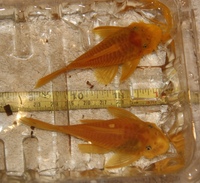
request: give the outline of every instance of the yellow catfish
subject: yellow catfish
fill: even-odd
[[[90,68],[95,69],[95,74],[97,81],[103,84],[108,84],[112,81],[118,70],[119,65],[122,65],[122,73],[120,81],[124,81],[133,73],[142,57],[156,50],[158,45],[161,41],[162,36],[162,32],[160,27],[154,24],[148,24],[141,22],[137,23],[133,23],[126,27],[104,26],[95,28],[94,32],[100,35],[104,39],[98,44],[76,59],[67,66],[48,75],[40,79],[37,83],[35,87],[36,88],[40,87],[53,79],[62,73],[70,71],[76,69],[86,69]]]
[[[72,125],[68,126],[61,126],[49,124],[32,118],[23,117],[19,120],[24,124],[46,130],[60,132],[77,137],[86,141],[89,141],[93,144],[79,144],[79,148],[81,152],[86,153],[95,153],[102,154],[112,152],[115,154],[108,161],[105,165],[105,168],[118,168],[123,167],[129,165],[143,156],[150,159],[163,154],[167,152],[169,147],[169,140],[157,126],[153,123],[143,121],[130,112],[120,108],[114,107],[109,107],[108,111],[116,118],[107,120],[97,120],[93,119],[89,120],[81,120],[83,124]]]

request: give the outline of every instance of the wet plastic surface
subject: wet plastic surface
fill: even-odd
[[[28,181],[37,182],[48,182],[52,181],[61,182],[106,182],[130,182],[154,181],[163,182],[194,182],[200,179],[199,174],[199,165],[200,137],[197,132],[200,128],[199,123],[199,74],[197,37],[192,9],[189,0],[168,2],[162,0],[170,9],[175,23],[171,34],[175,47],[175,52],[165,45],[160,45],[157,51],[141,60],[139,67],[128,81],[120,84],[118,75],[110,85],[106,86],[97,83],[92,70],[75,70],[59,77],[38,90],[43,91],[88,90],[87,80],[94,85],[93,90],[103,89],[107,90],[126,89],[163,88],[163,92],[169,97],[169,104],[162,106],[150,106],[133,107],[129,110],[145,121],[153,121],[167,133],[172,132],[176,134],[184,129],[184,156],[185,164],[181,172],[168,174],[163,170],[157,173],[154,167],[156,162],[170,156],[168,155],[151,160],[142,158],[129,167],[113,170],[103,170],[104,163],[110,155],[99,155],[81,154],[76,145],[83,142],[81,140],[58,133],[32,129],[16,122],[20,116],[25,115],[34,117],[53,124],[76,124],[81,119],[107,119],[111,117],[105,109],[76,110],[70,111],[32,112],[19,111],[8,117],[5,113],[0,114],[0,174],[2,182],[24,182]],[[156,12],[144,9],[134,1],[89,1],[83,2],[77,1],[65,2],[31,2],[27,4],[20,1],[8,1],[1,4],[0,19],[0,62],[1,66],[0,83],[0,92],[9,92],[32,91],[37,80],[47,74],[64,66],[96,44],[100,39],[91,32],[94,27],[105,25],[112,25],[125,26],[135,21],[149,21],[148,16],[154,16]],[[172,146],[169,152],[174,156],[176,152]],[[2,108],[6,103],[5,98],[5,104],[1,104]]]

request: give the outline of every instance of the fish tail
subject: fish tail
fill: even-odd
[[[20,122],[26,125],[40,129],[50,131],[63,132],[63,127],[61,126],[50,124],[36,119],[25,117],[21,117],[20,120]],[[66,134],[66,130],[65,128],[65,132]]]
[[[62,68],[46,76],[45,76],[38,80],[35,86],[35,88],[38,88],[44,85],[52,80],[61,74],[67,71],[68,69],[68,67],[63,67],[65,68]]]

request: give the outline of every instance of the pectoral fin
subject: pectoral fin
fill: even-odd
[[[118,65],[113,65],[115,66],[103,67],[95,69],[95,75],[97,79],[98,82],[106,85],[110,83],[111,83],[111,82],[114,78],[118,70]]]
[[[100,37],[105,38],[113,34],[122,29],[123,29],[123,27],[113,26],[99,26],[101,27],[97,27],[93,29],[93,31],[94,33],[99,35]]]
[[[109,152],[109,150],[101,147],[99,146],[97,146],[93,144],[78,144],[79,150],[83,153],[99,154],[104,154]]]
[[[129,61],[125,62],[122,66],[122,74],[120,80],[121,82],[125,80],[130,77],[130,75],[134,72],[140,61],[140,59],[135,59],[137,60]]]
[[[130,164],[139,159],[139,157],[131,154],[121,153],[117,153],[113,155],[108,161],[105,165],[105,168],[109,169],[112,168],[119,168],[130,165]]]
[[[124,109],[116,107],[108,107],[108,109],[107,109],[111,115],[112,115],[118,118],[131,118],[136,120],[140,120],[140,121],[142,120],[130,112]]]

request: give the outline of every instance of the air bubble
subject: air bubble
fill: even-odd
[[[199,84],[199,79],[197,79],[193,82],[195,82],[195,84]]]
[[[189,73],[189,77],[192,78],[194,77],[194,74],[193,73]]]
[[[154,78],[152,77],[151,76],[149,80],[151,81],[149,82],[154,82]]]

